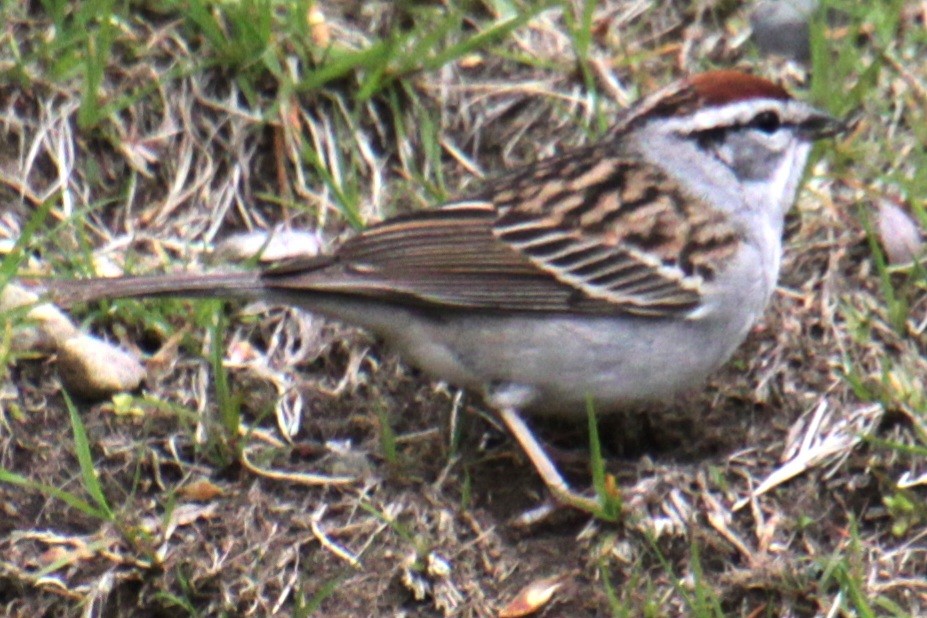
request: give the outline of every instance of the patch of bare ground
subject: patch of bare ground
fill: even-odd
[[[626,509],[617,525],[562,511],[526,529],[515,518],[546,499],[532,468],[479,401],[421,377],[361,333],[290,310],[172,300],[115,302],[74,311],[81,326],[145,358],[149,377],[140,393],[103,402],[76,401],[77,431],[51,356],[12,345],[23,316],[6,315],[0,350],[0,609],[9,616],[307,615],[344,616],[496,616],[525,585],[553,577],[558,585],[538,616],[724,615],[779,616],[924,615],[925,611],[924,470],[925,283],[922,268],[884,268],[872,216],[876,196],[896,193],[923,230],[927,166],[924,155],[924,7],[918,2],[884,3],[902,19],[882,22],[835,2],[822,54],[835,59],[822,88],[858,97],[853,134],[825,148],[789,221],[781,286],[765,317],[736,356],[706,387],[675,402],[600,420],[603,447]],[[0,241],[20,277],[75,276],[91,272],[201,269],[216,243],[240,231],[312,229],[333,240],[350,227],[467,192],[483,176],[596,138],[628,102],[681,74],[713,66],[743,66],[801,90],[811,81],[806,67],[758,57],[745,37],[749,7],[739,2],[609,2],[595,4],[585,24],[582,2],[544,9],[490,2],[469,4],[352,2],[305,4],[191,2],[183,12],[169,2],[108,8],[114,13],[88,15],[77,3],[5,4],[0,90]],[[586,422],[531,421],[577,486],[589,484]],[[351,54],[373,48],[390,60],[381,64]],[[215,358],[221,359],[229,396],[223,399]],[[98,496],[81,455],[82,431]],[[841,67],[846,50],[855,50],[856,68]],[[510,9],[527,16],[509,30]],[[28,235],[22,256],[13,244]]]

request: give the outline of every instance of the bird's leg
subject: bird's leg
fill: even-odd
[[[516,409],[509,407],[501,407],[499,411],[500,418],[528,456],[537,471],[555,499],[561,503],[593,514],[601,512],[602,506],[598,499],[585,496],[572,490],[543,449],[531,430],[522,419]]]

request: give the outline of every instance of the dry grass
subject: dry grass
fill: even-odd
[[[602,421],[601,436],[627,510],[617,526],[567,512],[525,531],[511,521],[543,496],[539,479],[477,401],[421,378],[361,334],[295,311],[186,301],[116,302],[80,309],[84,327],[146,357],[149,377],[141,394],[68,408],[51,358],[12,346],[23,315],[4,315],[0,362],[0,604],[5,615],[160,615],[493,616],[527,583],[554,576],[563,580],[543,616],[834,616],[923,615],[927,610],[924,471],[927,452],[924,270],[884,265],[873,208],[882,195],[900,195],[922,227],[927,223],[925,9],[920,2],[886,2],[870,8],[833,0],[834,27],[816,32],[813,70],[758,57],[744,37],[747,8],[736,2],[678,3],[614,2],[506,14],[508,3],[471,3],[464,14],[439,5],[378,3],[214,3],[197,0],[132,6],[48,2],[31,9],[6,1],[1,69],[0,244],[6,256],[0,276],[81,275],[117,267],[135,272],[203,267],[217,241],[246,230],[318,229],[326,239],[400,211],[425,207],[477,184],[481,176],[596,138],[619,109],[679,74],[716,66],[740,65],[784,81],[835,112],[859,118],[854,134],[823,149],[790,222],[781,288],[760,327],[705,390],[659,409]],[[542,437],[573,456],[572,478],[588,483],[584,423],[537,422]]]

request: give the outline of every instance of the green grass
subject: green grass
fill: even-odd
[[[813,36],[813,95],[832,111],[855,118],[859,123],[852,138],[844,141],[833,157],[834,171],[847,181],[859,197],[850,213],[862,226],[880,297],[878,302],[861,305],[849,294],[841,311],[857,346],[842,358],[844,377],[860,399],[880,402],[887,410],[902,410],[913,422],[911,435],[917,438],[916,448],[895,440],[870,442],[911,460],[923,458],[927,405],[922,394],[924,339],[917,322],[924,319],[914,312],[927,286],[927,277],[922,265],[900,268],[888,264],[876,224],[878,202],[886,195],[903,197],[913,218],[924,227],[924,206],[927,193],[927,150],[915,145],[927,139],[924,127],[927,115],[923,93],[914,86],[898,97],[881,94],[886,84],[925,83],[923,69],[902,59],[924,57],[927,41],[923,32],[910,32],[911,36],[899,37],[899,32],[906,29],[904,18],[905,3],[897,0],[864,4],[840,0],[822,2],[821,20],[828,11],[839,14],[844,29],[839,44],[826,39],[821,29]],[[897,530],[927,516],[923,503],[907,501],[903,495],[887,487],[885,499]],[[886,337],[882,335],[886,327],[894,331],[889,351],[876,355],[877,366],[861,361],[859,350],[871,349]],[[841,89],[828,84],[849,84]]]
[[[621,497],[614,484],[614,478],[610,478],[606,471],[598,429],[598,425],[592,400],[588,399],[586,407],[587,411],[588,426],[590,449],[590,466],[592,473],[592,482],[599,506],[599,511],[592,513],[597,517],[606,521],[616,521],[620,518],[622,511],[622,504]]]
[[[86,431],[77,409],[65,391],[64,397],[71,423],[73,433],[75,450],[79,465],[84,489],[94,502],[96,515],[103,519],[112,520],[115,515],[105,495],[96,470],[94,466],[94,460]]]
[[[209,321],[210,343],[210,359],[211,374],[214,382],[215,398],[218,415],[218,426],[221,430],[221,435],[209,435],[207,446],[215,455],[223,466],[239,461],[242,447],[239,432],[241,425],[241,394],[234,394],[230,386],[228,371],[224,364],[225,350],[221,343],[224,338],[226,321],[222,313],[222,301],[210,301],[203,302],[204,310],[202,314]]]
[[[927,193],[927,150],[907,147],[911,137],[923,145],[925,138],[926,102],[912,89],[902,98],[875,95],[881,83],[918,79],[924,84],[923,71],[898,59],[907,56],[922,57],[927,47],[923,33],[899,41],[903,2],[863,4],[833,1],[832,6],[848,16],[849,37],[865,37],[868,46],[841,45],[821,54],[820,70],[845,83],[851,77],[856,85],[845,93],[832,92],[834,101],[848,111],[864,114],[859,136],[842,156],[848,175],[856,176],[865,190],[853,214],[862,223],[878,283],[881,305],[846,309],[856,342],[862,349],[883,338],[881,331],[884,324],[895,331],[893,351],[878,355],[878,366],[860,365],[852,355],[844,360],[845,374],[859,397],[881,403],[888,410],[901,411],[910,421],[912,444],[908,439],[870,440],[871,447],[909,464],[913,470],[921,469],[927,443],[927,403],[923,395],[923,333],[917,330],[918,313],[912,313],[927,288],[927,277],[921,265],[901,269],[888,265],[875,221],[877,204],[885,190],[905,198],[913,218],[924,226],[924,206]],[[887,597],[868,598],[860,571],[864,558],[857,554],[854,560],[838,556],[831,580],[840,588],[843,607],[859,616],[910,615]],[[880,485],[892,536],[903,537],[927,519],[927,504],[915,493],[895,487],[895,479],[881,478]],[[854,523],[853,551],[860,551],[859,533]],[[900,118],[911,134],[897,124]]]
[[[65,402],[70,418],[74,444],[74,451],[79,464],[80,476],[85,493],[90,497],[89,501],[75,494],[44,483],[34,481],[7,469],[0,467],[0,482],[22,487],[48,496],[61,501],[91,517],[110,522],[114,520],[114,513],[105,495],[93,462],[90,444],[82,421],[76,408],[70,398],[65,393]]]

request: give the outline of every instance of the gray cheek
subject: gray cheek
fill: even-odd
[[[730,145],[730,154],[729,165],[739,179],[743,181],[758,181],[769,179],[774,175],[781,157],[781,151],[770,149],[769,144],[763,144],[747,138],[737,138],[738,143]]]

